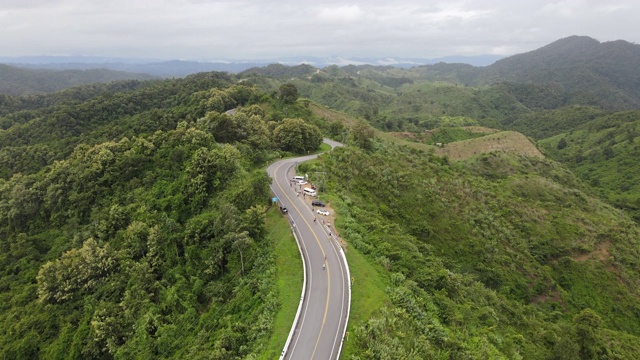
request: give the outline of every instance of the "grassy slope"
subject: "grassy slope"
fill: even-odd
[[[443,156],[447,156],[453,160],[461,160],[470,158],[477,155],[488,153],[495,151],[541,158],[544,157],[531,141],[523,135],[519,133],[511,131],[505,131],[476,138],[450,143],[441,148],[437,148],[436,154]]]
[[[420,150],[429,151],[434,151],[441,156],[447,156],[453,160],[461,160],[466,159],[486,153],[496,151],[542,158],[544,157],[532,142],[522,134],[511,131],[504,131],[477,138],[450,143],[441,148],[409,140],[395,135],[391,133],[375,130],[375,135],[380,138],[390,141],[399,145],[406,145]],[[353,126],[357,123],[357,119],[349,115],[312,103],[311,102],[310,108],[313,113],[322,118],[332,121],[338,121],[349,127]]]
[[[302,274],[302,263],[297,245],[290,229],[288,221],[279,212],[276,207],[272,207],[267,213],[266,224],[269,232],[268,236],[274,248],[277,268],[277,290],[280,307],[275,317],[273,332],[268,340],[265,352],[260,355],[260,359],[273,359],[279,356],[288,336],[299,302],[303,279]]]

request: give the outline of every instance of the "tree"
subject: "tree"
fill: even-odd
[[[282,85],[281,85],[279,89],[280,91],[280,98],[284,103],[291,104],[295,102],[298,98],[298,92],[297,88],[294,84],[290,83],[286,83]]]
[[[265,206],[261,205],[254,205],[245,211],[244,218],[244,227],[252,238],[258,241],[262,240],[265,236],[266,232],[265,219],[265,214],[266,210]]]
[[[101,248],[93,238],[88,238],[80,249],[72,249],[64,253],[60,259],[48,262],[42,266],[37,276],[39,301],[46,303],[59,303],[71,299],[76,291],[83,289],[89,290],[95,287],[100,279],[109,275],[118,266],[112,254],[108,244]]]
[[[274,138],[276,143],[281,150],[297,153],[304,153],[318,149],[322,141],[322,135],[320,131],[316,126],[305,123],[302,119],[284,119],[282,123],[275,128],[274,133]]]
[[[594,359],[597,357],[597,353],[600,347],[600,341],[599,330],[602,323],[602,320],[600,316],[590,308],[586,308],[576,315],[573,320],[576,327],[577,342],[578,342],[580,348],[579,353],[581,359]]]
[[[615,151],[614,151],[612,146],[610,145],[606,145],[608,146],[605,146],[602,152],[604,157],[608,160],[614,157],[615,155]]]
[[[243,250],[247,248],[253,244],[252,240],[249,236],[247,230],[239,233],[231,233],[225,236],[226,240],[230,241],[232,245],[238,249],[240,255],[242,276],[244,274],[244,267],[243,254]]]
[[[371,149],[372,145],[372,140],[375,135],[374,129],[370,125],[363,121],[359,121],[352,129],[352,133],[354,141],[360,148],[365,149]]]
[[[560,150],[566,148],[568,144],[566,138],[563,137],[558,143],[557,145],[557,149]]]

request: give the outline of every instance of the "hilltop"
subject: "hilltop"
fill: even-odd
[[[587,36],[570,36],[556,41],[539,49],[501,59],[486,67],[477,68],[464,66],[441,64],[437,66],[424,66],[419,71],[432,80],[455,80],[467,85],[484,86],[503,82],[521,84],[556,85],[569,95],[610,110],[619,110],[640,107],[640,76],[637,70],[640,66],[640,45],[621,40],[606,42],[600,42]]]
[[[519,133],[511,131],[501,131],[496,129],[468,126],[470,127],[452,127],[435,129],[428,132],[416,133],[405,132],[399,133],[375,131],[376,136],[398,144],[408,146],[425,151],[434,153],[440,156],[445,156],[452,160],[464,160],[484,154],[494,152],[498,152],[521,155],[538,158],[545,157],[528,138]],[[313,113],[328,122],[341,125],[346,129],[353,128],[358,124],[359,120],[349,115],[311,103],[310,108]],[[450,133],[455,133],[454,138]]]

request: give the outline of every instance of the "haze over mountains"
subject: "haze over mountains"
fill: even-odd
[[[640,76],[636,70],[640,67],[640,46],[623,40],[602,43],[587,36],[571,36],[554,42],[537,50],[500,59],[496,56],[464,57],[452,57],[437,59],[413,59],[371,58],[345,59],[337,57],[331,58],[289,58],[276,61],[222,62],[209,63],[176,60],[161,62],[154,62],[150,60],[86,57],[46,57],[0,58],[0,60],[21,68],[66,70],[71,69],[107,69],[120,72],[107,76],[108,70],[101,70],[101,78],[95,73],[75,73],[72,80],[61,81],[58,86],[39,86],[38,83],[51,83],[42,78],[46,73],[54,76],[55,72],[35,72],[31,75],[25,70],[3,67],[0,76],[1,83],[8,84],[25,77],[22,85],[7,91],[7,86],[0,87],[0,92],[15,94],[47,92],[82,83],[111,81],[125,78],[134,79],[144,79],[143,73],[161,77],[181,77],[197,72],[220,71],[234,73],[250,71],[264,74],[269,72],[268,64],[279,64],[292,67],[292,74],[284,71],[287,76],[301,76],[298,64],[304,64],[310,75],[317,70],[333,65],[344,66],[351,64],[357,67],[386,66],[408,69],[418,72],[426,80],[456,82],[469,86],[484,86],[504,82],[542,85],[554,88],[572,96],[585,97],[593,103],[607,103],[606,108],[615,109],[634,108],[640,106]],[[129,76],[122,72],[137,73]],[[78,76],[86,76],[83,81]],[[28,89],[25,84],[33,84]],[[28,77],[39,80],[35,82]],[[590,89],[586,94],[584,88]]]
[[[342,66],[351,64],[356,65],[367,64],[384,66],[388,65],[405,68],[420,65],[436,64],[440,62],[469,64],[475,66],[486,66],[504,57],[497,55],[481,55],[479,56],[451,56],[431,59],[419,58],[405,58],[387,57],[383,58],[371,57],[352,57],[348,58],[336,56],[330,57],[290,57],[278,59],[264,59],[244,60],[206,61],[173,60],[165,61],[150,59],[138,59],[71,56],[67,57],[44,56],[36,57],[0,57],[0,62],[24,68],[65,70],[70,69],[89,69],[100,68],[137,73],[145,73],[162,77],[180,77],[199,72],[216,71],[224,71],[232,73],[240,72],[250,68],[264,66],[275,63],[286,65],[308,64],[320,68],[332,65]]]

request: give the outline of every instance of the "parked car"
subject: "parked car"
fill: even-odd
[[[318,208],[317,213],[324,216],[328,216],[329,215],[329,211],[323,209],[319,209]]]
[[[288,209],[286,207],[282,206],[280,206],[280,209],[283,214],[284,214],[288,213]]]
[[[325,203],[319,200],[313,200],[311,203],[312,206],[316,206],[323,207],[325,206]]]

